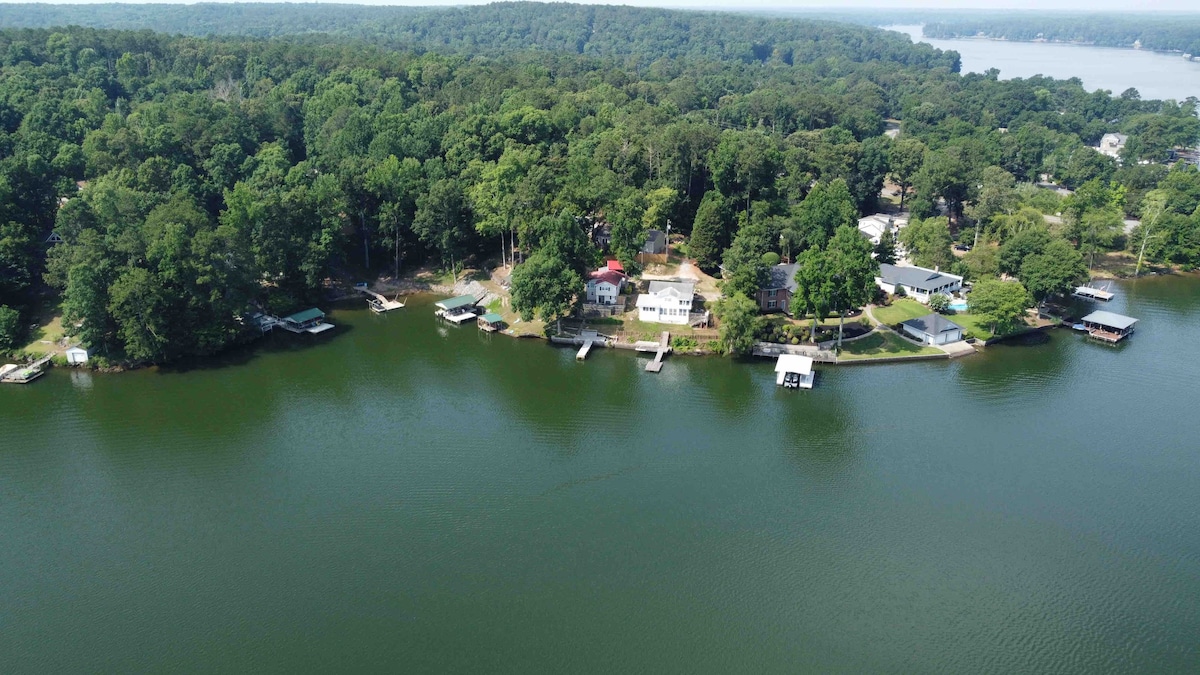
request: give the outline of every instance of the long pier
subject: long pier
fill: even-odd
[[[656,373],[660,372],[663,366],[663,360],[667,352],[670,352],[669,339],[669,331],[663,331],[658,342],[655,356],[653,360],[649,362],[645,368],[646,372]]]

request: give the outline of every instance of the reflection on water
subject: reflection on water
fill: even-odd
[[[1194,536],[1200,424],[1193,410],[1200,362],[1188,356],[1199,327],[1200,279],[1176,277],[1121,284],[1107,309],[1140,318],[1137,334],[1116,350],[1062,329],[956,360],[870,366],[819,366],[816,389],[796,392],[775,387],[771,362],[671,356],[660,375],[644,373],[645,357],[603,348],[579,363],[571,350],[438,324],[426,298],[381,318],[358,308],[330,314],[338,329],[319,339],[286,334],[202,364],[113,375],[56,369],[31,386],[0,388],[0,606],[7,610],[0,648],[12,672],[143,671],[374,670],[382,663],[405,663],[414,671],[971,672],[984,662],[1003,672],[1186,672],[1199,657],[1200,539]]]

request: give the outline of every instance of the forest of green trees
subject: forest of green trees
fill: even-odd
[[[8,28],[0,38],[0,350],[20,345],[36,304],[61,301],[65,325],[95,352],[117,361],[158,363],[219,350],[243,337],[242,315],[255,304],[282,313],[314,301],[328,278],[518,260],[512,283],[526,308],[552,320],[571,310],[567,289],[600,257],[584,228],[601,217],[613,226],[612,253],[631,266],[645,230],[670,221],[702,268],[725,270],[729,294],[752,292],[770,252],[792,258],[830,245],[838,228],[873,210],[886,177],[907,188],[914,216],[945,231],[909,248],[940,256],[941,243],[978,227],[998,242],[1045,225],[1028,211],[1063,209],[1068,224],[1053,234],[1077,253],[1130,243],[1111,231],[1112,219],[1155,205],[1146,259],[1188,266],[1200,265],[1200,173],[1142,164],[1200,136],[1194,105],[1085,92],[1078,83],[1041,78],[1002,82],[994,74],[959,76],[956,57],[895,34],[851,25],[644,9],[517,4],[432,11],[327,6],[246,7],[283,26],[278,37],[200,37],[89,28]],[[1046,172],[1086,197],[1059,206],[1023,184]],[[1114,129],[1131,134],[1125,167],[1086,147]],[[210,6],[161,6],[165,29],[183,9],[219,13]],[[887,118],[904,120],[899,142],[882,135]],[[972,259],[976,276],[997,273],[1000,262]],[[305,14],[327,12],[325,21],[303,32]],[[1021,251],[1046,256],[1041,240]],[[87,10],[92,19],[116,5]]]
[[[1144,49],[1200,54],[1200,14],[1130,13],[1096,13],[1016,12],[1012,13],[959,14],[946,17],[931,17],[923,29],[924,36],[934,38],[951,38],[983,36],[1023,41],[1042,39],[1057,42],[1075,42],[1113,47],[1133,47],[1136,41]]]

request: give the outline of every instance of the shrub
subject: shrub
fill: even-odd
[[[800,341],[798,337],[792,337],[790,341],[791,345],[798,345]]]
[[[937,313],[945,313],[949,307],[950,300],[947,296],[939,293],[932,296],[928,302],[930,309]]]
[[[780,261],[780,257],[778,253],[774,252],[767,252],[762,255],[762,261],[765,265],[769,267],[777,265]]]
[[[902,298],[907,296],[907,294],[905,289],[902,285],[898,284],[895,287],[894,296]]]

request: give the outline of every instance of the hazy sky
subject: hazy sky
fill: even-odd
[[[616,4],[667,7],[684,7],[739,10],[764,9],[804,9],[893,8],[1000,9],[1073,10],[1084,11],[1181,11],[1200,12],[1200,1],[1196,0],[882,0],[842,0],[835,2],[828,0],[751,0],[744,2],[725,0],[588,0],[585,4]],[[428,6],[448,5],[485,4],[491,0],[351,0],[347,4]],[[59,4],[86,4],[96,2],[110,2],[114,0],[50,0]],[[190,0],[144,0],[150,2],[178,4],[191,4]],[[30,0],[0,0],[0,2],[22,2]]]

